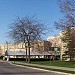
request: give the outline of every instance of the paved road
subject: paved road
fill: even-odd
[[[25,67],[23,67],[12,65],[7,62],[3,61],[0,60],[0,75],[65,75],[63,74],[58,74],[50,72],[43,71],[41,70],[33,69]]]

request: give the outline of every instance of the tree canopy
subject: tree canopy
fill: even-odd
[[[15,23],[14,21],[10,27],[10,33],[9,33],[12,38],[17,42],[24,42],[24,40],[27,41],[29,39],[28,36],[30,37],[30,42],[36,41],[37,40],[41,40],[42,39],[42,35],[46,34],[45,33],[45,29],[46,31],[45,25],[37,20],[38,19],[31,17],[33,18],[27,17],[21,19],[19,18],[18,17],[16,21],[15,19]]]
[[[28,62],[30,62],[30,52],[31,42],[36,42],[34,41],[42,40],[42,36],[44,35],[46,31],[45,32],[46,29],[45,24],[40,22],[41,21],[39,21],[34,17],[23,17],[25,18],[20,18],[22,19],[18,18],[14,21],[10,27],[10,32],[9,33],[12,38],[13,38],[16,43],[18,43],[22,42],[26,44],[27,43],[29,55],[28,58]],[[27,48],[26,50],[26,56],[27,54]],[[26,45],[25,44],[25,46],[26,46]]]
[[[61,30],[63,35],[62,36],[64,37],[61,38],[63,42],[64,42],[68,45],[66,46],[68,50],[68,55],[70,56],[70,60],[73,58],[75,58],[75,0],[58,0],[58,5],[59,3],[60,10],[64,15],[64,17],[57,22],[55,22],[55,26],[56,28]]]

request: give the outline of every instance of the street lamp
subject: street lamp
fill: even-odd
[[[8,42],[6,40],[6,46],[8,51]]]

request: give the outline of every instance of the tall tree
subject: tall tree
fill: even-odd
[[[63,19],[61,19],[57,22],[55,22],[55,26],[56,28],[61,30],[63,32],[62,35],[63,33],[62,41],[68,44],[66,45],[68,46],[66,46],[68,50],[68,55],[70,56],[70,60],[75,57],[75,52],[74,54],[75,50],[75,42],[74,37],[75,39],[75,33],[74,35],[75,31],[74,33],[75,29],[75,0],[58,0],[58,1],[60,8],[61,12],[65,14],[64,15]]]
[[[37,20],[36,18],[32,17],[27,17],[20,19],[21,18],[17,18],[17,20],[13,23],[12,24],[10,27],[10,33],[9,33],[11,37],[16,41],[14,42],[20,42],[18,43],[23,42],[25,45],[25,47],[29,46],[28,47],[27,49],[26,47],[26,58],[27,56],[27,50],[28,48],[28,62],[30,62],[30,50],[31,42],[38,41],[36,40],[41,40],[42,37],[45,32],[46,29],[44,24]],[[27,42],[27,46],[26,45]]]
[[[72,29],[69,29],[62,33],[63,36],[61,38],[63,42],[67,43],[66,48],[68,49],[67,54],[70,59],[71,60],[75,58],[75,28],[70,28]]]
[[[64,14],[68,14],[72,15],[75,14],[75,0],[58,0],[59,8],[60,6],[60,11],[64,13]]]

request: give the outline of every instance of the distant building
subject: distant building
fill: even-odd
[[[65,46],[66,46],[66,43],[63,43],[61,39],[62,35],[63,36],[61,32],[59,35],[60,36],[54,36],[48,37],[48,39],[47,40],[52,43],[52,47],[56,47],[60,48],[60,58],[62,61],[62,56],[66,50],[67,50]]]
[[[50,51],[50,48],[52,44],[48,41],[40,41],[32,43],[31,47],[33,51],[43,52],[47,52]]]
[[[44,51],[49,51],[51,46],[51,43],[48,41],[40,41],[32,43],[31,44],[30,50],[35,51],[41,51],[39,52]],[[0,45],[0,47],[2,55],[4,55],[6,51],[6,50],[10,50],[10,49],[14,50],[19,49],[25,49],[25,45],[22,43],[17,44],[13,45],[15,44],[4,44]]]
[[[31,52],[34,52],[34,56],[36,56],[37,54],[43,54],[43,56],[45,56],[45,58],[50,58],[50,56],[55,56],[55,55],[58,56],[59,55],[59,53],[57,53],[51,50],[51,46],[53,45],[49,41],[45,41],[45,40],[44,41],[33,42],[31,43],[30,50]],[[12,50],[12,56],[14,51],[14,52],[16,51],[19,50],[19,51],[25,51],[26,49],[23,43],[15,44],[15,45],[14,44],[8,44],[8,45],[5,44],[5,45],[1,45],[1,50],[2,50],[3,57],[7,51],[10,52],[10,51],[7,50]],[[9,53],[9,56],[11,56],[11,54]],[[26,45],[26,47],[28,46]],[[27,49],[29,49],[27,48]],[[36,53],[38,53],[36,54]],[[25,56],[23,55],[23,56]],[[46,54],[47,54],[47,55]],[[45,55],[46,55],[46,56]]]
[[[6,50],[10,49],[14,49],[14,44],[7,44],[9,45],[5,44],[1,44],[0,47],[2,56],[6,55],[5,54]]]
[[[17,49],[16,51],[12,50],[7,50],[5,53],[5,55],[3,59],[4,61],[6,59],[8,61],[12,58],[16,58],[14,59],[19,58],[26,58],[26,51],[22,49]],[[42,58],[46,59],[50,59],[49,56],[50,58],[51,54],[47,52],[42,52],[42,53],[34,51],[30,51],[30,59],[31,58],[38,58],[38,59]],[[29,53],[29,52],[27,52],[27,58]]]

